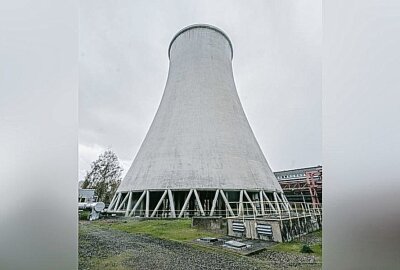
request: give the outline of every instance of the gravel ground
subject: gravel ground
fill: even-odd
[[[306,234],[308,235],[301,236],[299,239],[299,241],[303,242],[304,244],[311,245],[318,244],[322,244],[322,239],[321,237],[316,235],[317,234]]]
[[[318,258],[316,256],[308,254],[301,254],[285,252],[281,252],[268,250],[265,250],[257,254],[251,256],[254,258],[257,258],[267,262],[269,266],[274,266],[274,268],[283,269],[321,269],[321,265],[318,261]]]
[[[176,270],[191,269],[195,270],[200,269],[314,269],[321,269],[320,265],[310,264],[302,264],[299,262],[308,263],[316,261],[312,255],[300,254],[292,254],[273,251],[266,251],[247,257],[224,252],[197,248],[187,244],[164,240],[142,235],[133,234],[98,226],[88,222],[80,222],[79,229],[79,269],[161,269],[172,269]]]

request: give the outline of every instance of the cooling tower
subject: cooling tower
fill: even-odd
[[[282,190],[259,146],[245,115],[235,86],[232,67],[233,50],[231,42],[226,34],[218,28],[208,25],[193,25],[180,30],[171,41],[168,52],[170,62],[168,77],[160,105],[149,130],[129,170],[120,185],[108,209],[109,212],[123,213],[127,216],[163,217],[179,217],[197,215],[236,215],[243,211],[242,202],[248,202],[256,213],[264,212],[263,203],[273,201],[286,202]]]

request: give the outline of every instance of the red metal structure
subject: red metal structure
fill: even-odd
[[[308,186],[312,202],[313,207],[318,207],[320,206],[320,202],[319,202],[317,190],[318,186],[316,183],[314,176],[320,176],[321,174],[321,172],[317,171],[313,171],[309,172],[306,172],[306,182]],[[321,184],[321,192],[322,190],[322,182]]]
[[[322,197],[322,166],[317,166],[315,167],[305,168],[276,172],[275,174],[288,200],[294,202],[311,202],[314,207],[321,207]]]

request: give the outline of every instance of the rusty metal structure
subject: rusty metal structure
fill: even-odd
[[[314,166],[316,167],[311,167],[288,170],[280,171],[274,173],[278,180],[289,202],[304,202],[311,203],[316,207],[321,205],[322,201],[322,166]]]

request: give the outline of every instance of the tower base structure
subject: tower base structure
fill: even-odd
[[[198,216],[221,216],[226,217],[249,216],[274,216],[279,217],[283,211],[290,211],[291,207],[285,196],[282,192],[275,192],[263,190],[253,190],[191,189],[187,190],[166,189],[162,190],[146,190],[117,192],[105,212],[112,213],[127,217],[166,218],[178,218]]]

